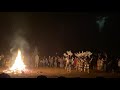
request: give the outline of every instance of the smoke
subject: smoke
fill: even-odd
[[[25,36],[26,33],[24,31],[20,30],[19,30],[15,32],[14,31],[12,42],[11,40],[10,47],[11,47],[10,51],[11,53],[19,49],[23,52],[30,49],[29,44],[26,39]]]
[[[99,21],[98,19],[96,22],[99,26],[99,32],[101,32],[103,28],[107,18],[109,17],[99,17]]]

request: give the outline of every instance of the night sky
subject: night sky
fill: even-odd
[[[77,51],[84,50],[93,50],[91,51],[99,50],[103,50],[112,54],[116,55],[120,55],[120,47],[119,49],[120,43],[120,39],[119,41],[120,35],[120,14],[118,13],[100,13],[75,12],[72,13],[68,12],[0,12],[0,52],[4,52],[10,50],[12,40],[14,40],[14,35],[19,32],[21,32],[21,35],[29,44],[30,49],[33,49],[33,45],[38,47],[41,54],[48,55],[53,55],[57,52],[62,53],[66,51],[67,50],[71,50],[75,52]],[[102,31],[103,32],[99,32],[99,29],[97,24],[96,23],[96,17],[98,17],[99,16],[108,16],[108,18]]]

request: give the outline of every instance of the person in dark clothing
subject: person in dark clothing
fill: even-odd
[[[10,76],[8,74],[2,73],[0,74],[0,78],[10,78]]]
[[[36,77],[38,78],[48,78],[46,76],[42,75],[38,76]]]

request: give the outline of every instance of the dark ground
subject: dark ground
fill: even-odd
[[[42,75],[44,75],[48,77],[49,78],[56,78],[62,76],[69,78],[74,78],[78,77],[83,78],[94,78],[98,77],[111,78],[120,78],[120,73],[109,73],[103,72],[93,71],[92,69],[92,72],[91,70],[89,74],[85,72],[80,72],[73,70],[71,71],[73,72],[67,72],[66,70],[58,68],[46,68],[48,67],[45,68],[41,67],[43,68],[35,69],[28,69],[31,71],[29,73],[19,74],[14,75],[16,74],[8,74],[13,78],[37,78],[37,76]],[[1,68],[0,69],[0,73],[1,73],[6,69]]]

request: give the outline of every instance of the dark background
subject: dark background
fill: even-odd
[[[54,55],[57,51],[59,55],[60,54],[61,54],[67,50],[71,50],[75,52],[83,50],[92,50],[90,51],[102,50],[113,55],[120,55],[120,47],[119,49],[120,43],[120,39],[119,41],[120,35],[120,22],[119,24],[120,18],[120,13],[113,12],[99,12],[101,13],[95,12],[0,12],[0,52],[2,53],[9,52],[11,45],[12,40],[14,40],[14,34],[19,31],[23,32],[22,33],[21,36],[25,38],[25,39],[29,44],[31,51],[36,45],[39,49],[39,52],[43,55]],[[96,23],[96,17],[98,17],[99,16],[108,16],[108,18],[102,31],[103,32],[99,32],[99,29],[97,24]]]

